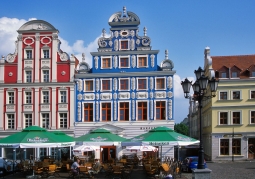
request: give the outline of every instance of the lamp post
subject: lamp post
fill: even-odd
[[[187,78],[183,81],[181,83],[184,93],[184,98],[189,98],[190,89],[191,85],[195,94],[191,97],[196,101],[198,101],[199,107],[199,115],[200,135],[200,143],[198,155],[198,162],[197,169],[203,169],[205,168],[204,163],[204,152],[203,148],[202,131],[202,102],[203,98],[208,99],[212,98],[216,96],[216,92],[218,85],[219,81],[212,77],[210,80],[208,76],[205,76],[205,72],[200,66],[197,71],[196,69],[194,72],[196,76],[196,80],[192,85],[192,81],[189,81]],[[207,90],[211,90],[211,94],[209,94]]]

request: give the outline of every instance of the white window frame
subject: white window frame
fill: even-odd
[[[255,89],[250,89],[249,92],[249,99],[251,100],[255,100],[255,98],[251,98],[251,92],[254,91],[255,91]]]
[[[50,59],[51,57],[51,49],[49,48],[45,48],[45,47],[41,49],[41,59]],[[49,52],[48,56],[49,55],[48,57],[50,58],[45,58],[45,56],[44,52],[47,51]]]
[[[41,93],[42,94],[41,101],[42,104],[50,104],[50,91],[48,90],[42,90]],[[44,102],[45,101],[45,97],[44,99],[45,95],[44,92],[48,92],[48,96],[47,94],[48,98],[48,103]]]
[[[101,69],[112,69],[112,56],[101,56]],[[110,57],[110,67],[106,68],[103,67],[103,60],[105,59],[109,59]]]
[[[138,120],[138,103],[141,102],[147,102],[147,122],[150,118],[150,112],[149,114],[150,110],[154,110],[152,109],[150,109],[149,106],[150,103],[149,100],[136,100],[136,117],[137,121],[145,121],[143,120]]]
[[[42,68],[42,80],[40,81],[45,82],[46,82],[46,83],[50,82],[50,70],[48,68],[44,68],[43,70]],[[48,79],[47,77],[48,81],[47,80],[45,81],[46,77],[45,79],[45,76],[48,76]],[[45,72],[48,72],[48,74],[45,74]]]
[[[66,90],[61,90],[60,88],[59,93],[59,103],[68,103],[68,91]],[[62,92],[65,92],[65,96],[62,95]],[[62,97],[65,98],[65,101],[62,100]]]
[[[51,117],[50,113],[44,112],[42,112],[41,115],[41,127],[46,129],[49,129],[50,127],[50,115]],[[45,123],[44,125],[45,121],[42,120],[48,120],[48,125],[45,127],[44,127]],[[48,114],[49,115],[47,119],[47,116],[43,116]],[[46,123],[47,125],[47,122]]]
[[[33,81],[33,79],[32,70],[25,70],[24,79],[25,77],[24,81],[27,83],[32,83]],[[28,81],[28,77],[30,76],[31,81]],[[32,73],[29,75],[26,73],[28,72]]]
[[[242,125],[242,111],[238,110],[235,110],[231,111],[231,113],[230,120],[231,118],[230,122],[232,122],[229,124],[234,125]],[[240,123],[238,124],[234,124],[233,121],[233,113],[235,112],[239,112],[240,114]]]
[[[119,56],[119,68],[130,68],[130,55],[125,55],[127,56],[122,55],[124,56]],[[123,58],[127,58],[128,60],[128,66],[126,67],[121,67],[121,59]]]
[[[149,63],[148,62],[148,55],[137,55],[136,58],[137,58],[136,62],[137,60],[136,65],[137,63],[137,68],[143,68],[148,68]],[[146,66],[142,66],[140,67],[139,64],[139,57],[146,57],[147,61]]]
[[[7,124],[7,129],[12,130],[16,129],[15,128],[15,113],[7,113],[6,116],[7,122],[6,126]],[[9,128],[9,120],[11,120],[12,121],[13,127]],[[13,118],[9,118],[9,115],[13,115]]]
[[[25,59],[32,60],[33,58],[33,50],[31,49],[25,49],[25,55],[24,53]],[[27,52],[31,52],[31,54],[29,53]],[[28,56],[28,54],[29,54],[29,55]],[[31,55],[31,56],[30,57],[30,55]]]
[[[232,90],[231,93],[231,99],[234,100],[241,100],[242,98],[242,91],[240,90]],[[239,92],[240,96],[239,99],[233,99],[233,93],[235,92]]]
[[[112,91],[112,78],[102,78],[104,79],[100,79],[100,80],[101,89],[100,87],[101,91]],[[110,89],[108,90],[103,90],[103,85],[102,84],[104,80],[109,80],[110,82]]]
[[[84,83],[83,93],[84,92],[95,92],[95,79],[84,79],[83,83]],[[93,90],[91,91],[86,91],[86,81],[93,81]]]
[[[218,111],[218,125],[230,125],[231,123],[230,124],[230,119],[232,119],[230,116],[230,112],[229,111]],[[227,124],[220,124],[220,113],[225,113],[226,112],[227,114]]]
[[[153,105],[154,109],[154,119],[155,121],[159,121],[161,120],[157,120],[156,117],[156,102],[163,102],[161,101],[165,102],[165,119],[163,119],[167,121],[168,119],[168,113],[167,100],[154,100],[154,107]],[[151,108],[150,110],[152,110]]]
[[[119,86],[118,90],[121,91],[130,91],[130,79],[128,78],[120,78],[118,79],[119,83],[118,86]],[[121,89],[121,85],[120,81],[122,80],[128,80],[128,89],[127,90],[123,90]]]
[[[130,100],[124,100],[122,101],[118,101],[118,109],[117,107],[118,111],[118,121],[123,122],[127,121],[126,120],[122,121],[120,119],[120,103],[129,103],[129,117],[128,121],[131,121],[131,113],[132,107],[131,109],[131,104]]]
[[[14,105],[15,103],[15,91],[7,91],[6,105],[7,104]],[[13,103],[11,102],[10,104],[10,98],[13,98]],[[9,93],[13,93],[13,97],[9,95],[11,94]],[[12,100],[11,99],[11,101],[12,101]]]
[[[60,112],[58,113],[59,119],[59,127],[63,129],[69,128],[68,127],[68,116],[69,116],[68,112]],[[61,121],[62,117],[61,119],[61,114],[66,114],[66,127],[61,127]]]
[[[249,124],[255,124],[255,120],[254,123],[251,123],[251,113],[254,112],[255,112],[255,110],[249,110]]]
[[[24,48],[24,59],[27,60],[33,60],[34,56],[33,57],[34,52],[33,48],[30,46],[28,46]],[[31,58],[28,58],[27,51],[32,51],[31,54]]]
[[[229,91],[225,90],[221,91],[218,91],[218,100],[224,101],[229,100]],[[224,99],[220,99],[220,93],[222,92],[226,92],[227,94],[227,99],[226,100]]]
[[[135,90],[139,91],[143,91],[148,90],[148,77],[139,77],[135,80],[138,80],[136,82],[137,84],[136,85],[137,89]],[[144,89],[139,89],[139,79],[146,79],[146,88]]]
[[[93,106],[93,121],[92,122],[96,121],[95,120],[95,102],[93,101],[86,101],[86,102],[82,102],[82,116],[81,121],[86,122],[84,118],[85,118],[84,109],[84,105],[85,103],[88,104],[92,104]]]
[[[166,90],[166,77],[155,77],[155,83],[154,81],[155,86],[155,90]],[[164,79],[164,88],[162,89],[157,89],[157,79]]]
[[[33,95],[32,91],[24,91],[24,97],[25,95],[24,100],[24,104],[31,104],[33,103]],[[27,93],[30,93],[31,94],[30,97],[31,102],[29,103],[28,102],[28,97],[29,97]]]
[[[114,118],[115,119],[114,117],[116,116],[113,116],[113,102],[111,101],[100,101],[100,122],[107,122],[105,121],[103,121],[102,118],[102,103],[110,103],[111,105],[111,120],[112,122]],[[110,121],[106,121],[108,122],[110,122]]]
[[[130,39],[119,39],[119,50],[121,51],[125,51],[130,50]],[[123,41],[127,41],[128,45],[128,48],[126,49],[122,49],[121,46],[121,42]]]
[[[28,127],[32,125],[33,125],[33,114],[31,113],[25,113],[24,116],[24,128]],[[27,124],[26,120],[32,120],[28,122],[30,123],[31,121],[31,125],[26,126],[26,122]],[[26,118],[26,115],[31,115],[31,118]]]

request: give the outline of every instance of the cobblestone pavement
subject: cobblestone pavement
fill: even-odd
[[[255,179],[255,161],[239,161],[231,162],[233,161],[229,161],[227,162],[221,162],[207,163],[208,168],[213,171],[212,172],[211,175],[211,179]],[[192,179],[192,173],[183,173],[183,177],[184,176],[188,179]]]

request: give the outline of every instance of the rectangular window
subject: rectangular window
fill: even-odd
[[[229,155],[229,139],[220,139],[220,155]]]
[[[157,90],[161,89],[165,89],[165,79],[163,78],[157,78],[156,81],[156,88]]]
[[[43,82],[49,82],[49,70],[43,70]]]
[[[255,77],[255,71],[252,71],[251,73],[251,77]]]
[[[32,59],[32,50],[26,50],[26,55],[27,59]]]
[[[240,99],[240,91],[233,91],[233,99]]]
[[[60,118],[59,123],[60,121],[60,128],[67,128],[67,113],[59,113]]]
[[[93,80],[86,80],[85,83],[85,91],[93,91]]]
[[[66,91],[60,91],[61,101],[61,103],[67,103],[67,95]]]
[[[49,50],[43,50],[44,59],[45,58],[50,58],[49,54]]]
[[[254,124],[255,122],[255,111],[251,111],[251,119],[250,117],[251,121],[251,124]]]
[[[49,113],[42,113],[42,126],[43,128],[47,128],[47,130],[50,126],[49,125]]]
[[[127,102],[120,102],[119,105],[119,117],[120,121],[129,121],[129,103]]]
[[[15,125],[14,114],[7,114],[8,122],[8,129],[14,129]]]
[[[26,98],[26,104],[32,104],[32,93],[30,92],[25,92]]]
[[[232,139],[232,154],[235,155],[241,155],[241,139]]]
[[[220,92],[220,100],[227,100],[227,92]]]
[[[32,114],[25,114],[25,128],[31,126],[32,126]]]
[[[250,94],[250,99],[255,99],[255,91],[251,91]]]
[[[224,72],[221,73],[221,78],[227,78],[226,75],[226,73]]]
[[[237,78],[238,76],[237,77],[237,72],[232,72],[232,78]]]
[[[8,92],[8,96],[9,100],[8,99],[8,104],[14,104],[14,92]]]
[[[102,104],[101,110],[102,108],[102,120],[103,122],[107,121],[111,121],[111,103],[102,103],[101,106]]]
[[[125,67],[129,67],[129,59],[127,58],[120,58],[120,67],[123,67],[121,68]]]
[[[49,103],[49,92],[47,91],[43,91],[43,103]]]
[[[110,80],[102,80],[102,90],[110,90],[111,89],[110,86]]]
[[[138,89],[141,90],[145,90],[147,87],[147,80],[145,79],[138,79]]]
[[[232,113],[233,117],[233,124],[240,124],[240,112],[234,112]]]
[[[223,124],[228,124],[228,112],[220,112],[220,122],[221,126]]]
[[[138,120],[147,120],[147,102],[138,102],[137,106],[138,104]]]
[[[127,79],[120,79],[120,90],[129,90],[129,80]]]
[[[93,122],[93,103],[84,103],[84,122]]]
[[[31,83],[32,81],[32,71],[27,71],[25,72],[26,74],[26,81],[27,83]]]
[[[147,57],[138,57],[138,67],[147,67]]]
[[[110,68],[111,66],[111,59],[109,58],[103,58],[102,61],[103,64],[102,65],[103,68]]]
[[[157,101],[156,104],[156,120],[164,120],[165,118],[165,112],[166,106],[165,105],[165,101]]]
[[[126,40],[122,40],[121,43],[121,49],[123,50],[127,50],[128,48],[128,41]]]

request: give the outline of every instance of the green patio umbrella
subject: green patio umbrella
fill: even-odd
[[[53,147],[63,147],[72,146],[75,144],[74,140],[60,135],[55,135],[54,133],[50,132],[49,132],[45,129],[38,126],[30,126],[20,131],[22,132],[18,132],[0,140],[0,147],[7,148],[35,148],[42,147],[40,148]]]
[[[89,133],[74,139],[77,143],[77,144],[81,144],[86,145],[86,144],[95,146],[108,145],[112,145],[116,144],[116,146],[118,142],[122,142],[122,141],[126,140],[126,139],[115,134],[112,134],[110,131],[100,128],[95,130]]]

